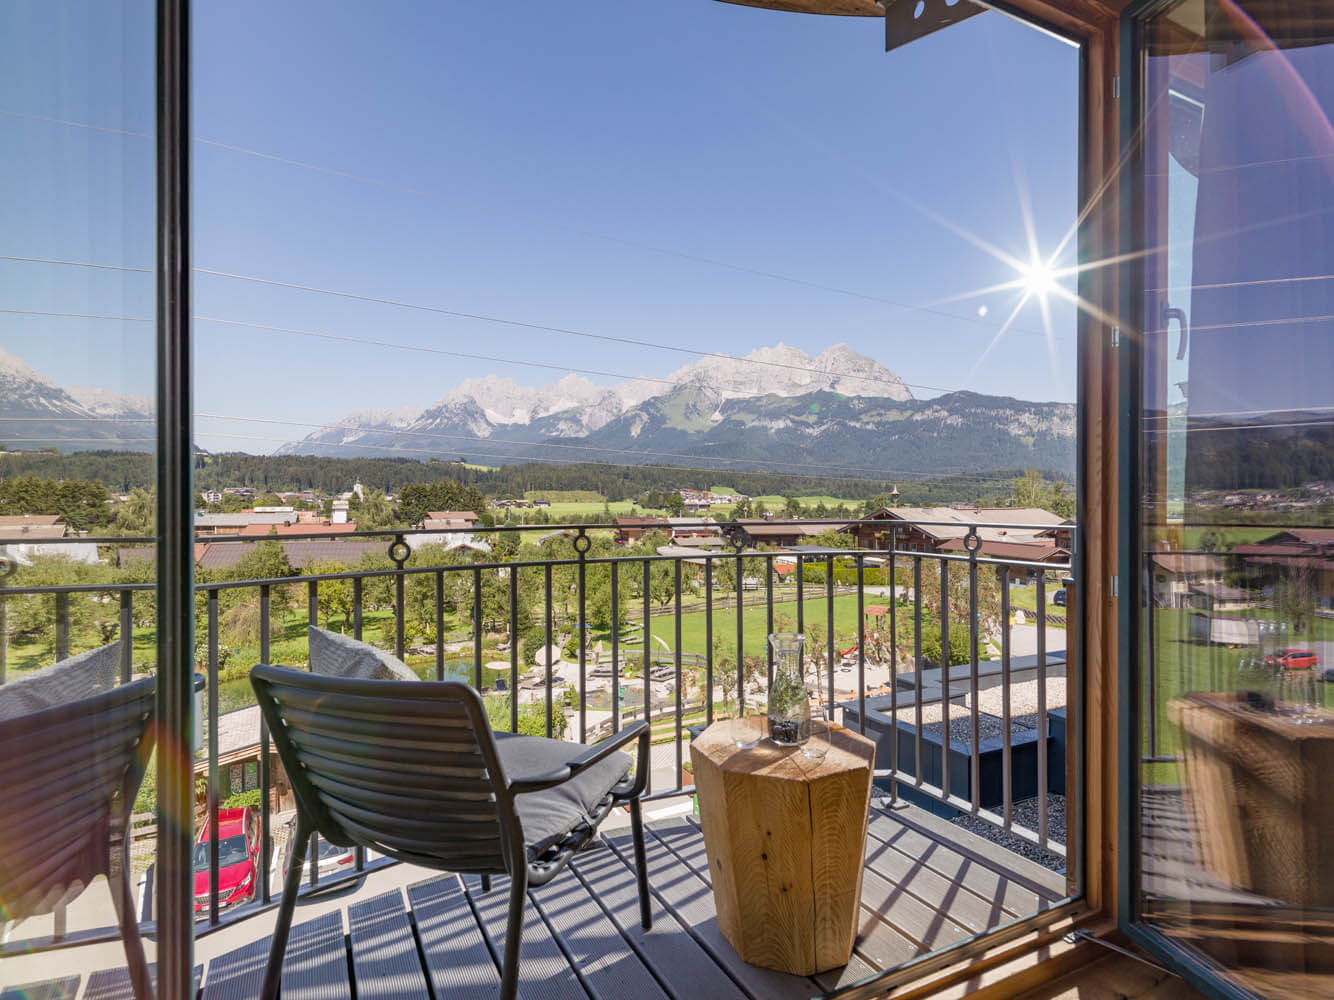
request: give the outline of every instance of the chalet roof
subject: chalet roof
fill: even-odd
[[[18,527],[63,525],[61,515],[29,514],[21,515],[0,515],[0,529]]]
[[[755,538],[781,538],[796,535],[815,536],[831,531],[846,529],[847,524],[819,523],[795,520],[762,520],[758,521],[748,520],[740,522],[747,534]]]
[[[275,525],[257,524],[248,525],[238,533],[243,537],[261,537],[273,534],[278,536],[289,535],[320,534],[337,535],[350,533],[356,531],[356,525],[352,522],[339,523],[319,522],[299,522],[294,524],[279,524]]]
[[[30,523],[6,524],[0,525],[0,537],[25,540],[55,539],[64,538],[66,531],[65,524],[49,523]]]
[[[1051,537],[1054,528],[1069,526],[1071,522],[1051,512],[1037,508],[982,508],[943,506],[931,507],[900,507],[882,508],[870,516],[869,520],[902,520],[918,522],[943,522],[931,524],[915,524],[913,528],[940,542],[965,536],[971,527],[977,526],[979,537],[986,541],[1001,542],[1030,542],[1042,537]],[[1010,524],[1029,525],[1051,525],[1047,528],[1017,529],[994,526]]]
[[[474,523],[480,520],[479,516],[473,511],[432,511],[425,514],[425,518],[433,520],[455,520],[470,521]]]
[[[296,512],[260,512],[218,513],[196,512],[195,527],[234,527],[241,528],[252,524],[277,525],[293,523],[297,521]]]
[[[445,518],[427,517],[422,522],[423,529],[437,531],[473,531],[476,527],[476,521],[471,521],[464,518],[450,517]]]
[[[1063,562],[1068,560],[1070,556],[1069,550],[1045,542],[1025,541],[1001,541],[986,538],[984,532],[978,531],[982,538],[978,551],[980,557],[999,559],[1009,559],[1036,562]],[[942,552],[966,552],[964,537],[956,537],[942,542],[939,547]]]
[[[279,542],[292,566],[299,570],[314,563],[328,561],[339,561],[351,566],[359,562],[363,555],[370,553],[383,555],[388,551],[385,541],[317,540],[294,539]],[[199,566],[207,570],[216,570],[233,566],[255,549],[256,542],[210,542],[196,546],[196,559]]]
[[[667,526],[670,522],[667,518],[659,517],[625,516],[627,517],[615,517],[614,524],[619,527]]]
[[[1171,552],[1153,553],[1152,561],[1167,572],[1177,574],[1190,574],[1217,575],[1223,573],[1226,567],[1223,558],[1208,554]]]

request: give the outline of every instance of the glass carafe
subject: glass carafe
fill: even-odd
[[[774,633],[768,637],[774,660],[773,680],[768,699],[768,715],[769,737],[774,743],[784,746],[801,746],[809,740],[811,730],[809,697],[806,689],[802,661],[803,633]]]

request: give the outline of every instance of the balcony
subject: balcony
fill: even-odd
[[[198,891],[196,936],[203,997],[251,997],[261,974],[286,852],[292,804],[248,686],[227,653],[249,608],[262,624],[284,615],[345,629],[401,657],[428,679],[465,678],[499,706],[491,718],[499,729],[537,718],[547,734],[589,744],[634,719],[648,717],[655,737],[646,807],[655,927],[639,930],[624,817],[611,816],[594,848],[576,857],[571,872],[530,893],[522,967],[529,995],[874,996],[876,977],[945,948],[963,956],[996,933],[1018,933],[1053,921],[1079,889],[1077,870],[1066,862],[1066,791],[1078,802],[1073,738],[1080,720],[1068,715],[1064,619],[1050,600],[1059,589],[1073,608],[1066,565],[989,558],[978,551],[911,552],[896,545],[904,521],[871,524],[886,535],[888,548],[791,552],[753,549],[738,531],[730,551],[627,555],[606,541],[594,555],[595,525],[547,540],[548,558],[505,561],[484,552],[424,563],[412,553],[427,541],[412,532],[370,534],[334,545],[374,545],[387,556],[382,567],[252,579],[206,578],[197,584],[197,665],[206,693],[199,706],[205,735],[194,761],[207,875]],[[747,966],[719,933],[687,760],[692,732],[727,712],[741,682],[748,706],[762,705],[772,668],[763,636],[781,627],[804,631],[812,641],[807,688],[814,703],[876,742],[876,789],[868,829],[858,937],[848,966],[807,980]],[[477,878],[421,870],[361,851],[309,869],[288,950],[283,996],[475,996],[495,986],[504,930],[504,890],[482,894]],[[97,885],[64,909],[13,928],[4,947],[8,983],[45,983],[53,995],[110,996],[130,994],[106,893]],[[24,587],[21,573],[0,591],[0,602],[49,601],[57,659],[70,655],[81,600],[115,612],[121,635],[134,631],[152,584],[106,583]],[[256,803],[261,857],[252,897],[231,904],[218,879],[218,810],[227,796],[249,792]],[[137,830],[133,863],[142,929],[154,949],[152,815]],[[253,630],[257,660],[309,659],[302,644],[270,626]],[[138,670],[135,650],[123,650],[122,681]],[[241,539],[210,539],[214,546],[246,546]],[[953,649],[950,666],[930,658]],[[563,645],[562,659],[540,654]]]

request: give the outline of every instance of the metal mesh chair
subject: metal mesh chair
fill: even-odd
[[[4,808],[0,810],[0,921],[17,920],[48,913],[76,897],[98,875],[106,875],[118,918],[133,990],[138,1000],[151,1000],[152,990],[129,882],[128,821],[154,740],[155,679],[148,678],[101,694],[0,721],[0,786],[5,792]]]
[[[510,900],[501,982],[501,1000],[511,1000],[516,995],[524,903],[528,888],[548,883],[596,833],[597,826],[616,804],[628,804],[632,821],[642,925],[651,928],[640,800],[649,769],[649,727],[640,721],[593,747],[492,731],[480,695],[468,685],[454,682],[409,682],[336,678],[262,664],[251,669],[251,682],[298,803],[295,839],[261,995],[268,1000],[277,995],[283,957],[310,836],[314,831],[338,846],[363,846],[406,862],[435,869],[482,874],[485,889],[492,874],[510,875]],[[638,741],[635,770],[619,747]]]

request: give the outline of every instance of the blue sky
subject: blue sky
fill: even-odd
[[[947,300],[1015,278],[1015,270],[960,233],[1025,259],[1024,191],[1043,253],[1053,251],[1075,220],[1078,50],[991,12],[886,56],[879,20],[788,15],[704,0],[652,5],[611,0],[540,4],[237,2],[196,5],[194,144],[196,263],[201,268],[612,336],[738,354],[782,341],[815,353],[839,341],[877,359],[915,386],[1074,400],[1074,309],[1055,304],[1049,350],[1038,305],[1030,301],[994,350],[978,361],[1019,298],[1014,290]],[[152,267],[152,4],[83,3],[6,5],[0,29],[0,254]],[[195,324],[199,412],[320,424],[362,407],[432,403],[465,377],[495,373],[534,385],[561,372],[305,337],[201,320]],[[670,351],[577,338],[204,274],[195,279],[198,316],[658,378],[692,359]],[[0,313],[0,345],[59,383],[152,391],[151,325],[141,322]],[[150,317],[151,274],[0,261],[0,309]],[[199,441],[214,449],[267,451],[309,427],[198,420]],[[318,171],[223,145],[316,165]]]

